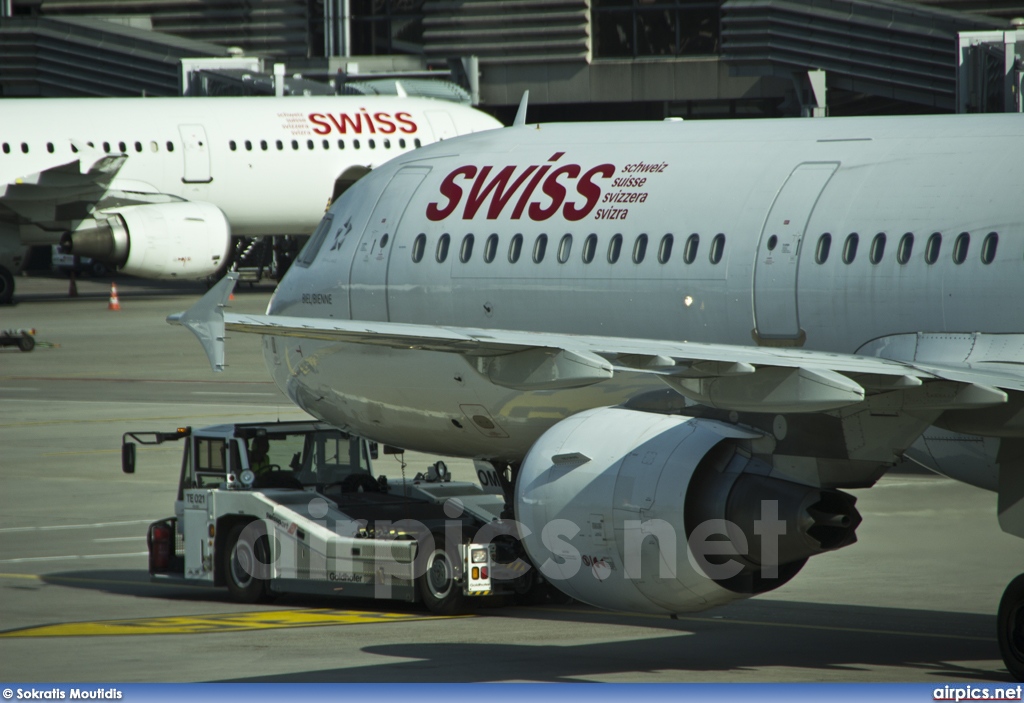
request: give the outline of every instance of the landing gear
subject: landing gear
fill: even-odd
[[[0,267],[0,305],[8,305],[12,304],[15,287],[15,281],[12,273],[4,267]]]
[[[1019,681],[1024,680],[1024,573],[1014,579],[1006,588],[1001,599],[997,614],[998,641],[1004,663],[1012,676]]]

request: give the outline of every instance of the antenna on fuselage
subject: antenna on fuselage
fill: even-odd
[[[516,116],[513,123],[512,127],[523,126],[526,124],[526,116],[529,93],[529,90],[525,90],[522,97]]]

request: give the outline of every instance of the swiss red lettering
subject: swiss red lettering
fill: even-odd
[[[374,114],[374,118],[378,124],[378,129],[381,133],[388,134],[392,134],[398,129],[388,113],[379,112]]]
[[[585,204],[581,207],[577,207],[573,202],[566,203],[563,209],[563,215],[567,221],[579,221],[588,215],[597,204],[601,195],[601,188],[591,180],[599,174],[604,178],[611,178],[615,171],[614,164],[602,164],[592,168],[586,172],[577,184],[577,192],[585,198]]]
[[[476,174],[478,169],[474,166],[468,165],[456,169],[447,175],[440,186],[441,195],[448,199],[448,204],[440,208],[438,203],[429,203],[426,212],[428,219],[432,221],[438,221],[444,219],[454,212],[462,198],[463,191],[461,187],[455,183],[455,179],[460,176],[472,179]]]
[[[399,129],[402,133],[408,134],[412,134],[418,131],[418,127],[410,114],[406,112],[395,113],[395,121],[402,125]]]
[[[325,135],[330,133],[331,129],[330,125],[326,121],[327,118],[322,114],[317,113],[313,113],[308,116],[308,119],[314,124],[313,131],[319,135]]]
[[[534,202],[530,205],[529,212],[530,218],[535,221],[542,221],[548,219],[557,212],[562,205],[567,192],[565,187],[557,181],[563,173],[573,178],[579,177],[581,169],[577,164],[568,164],[555,169],[545,181],[541,191],[551,199],[551,205],[542,208],[538,202]]]

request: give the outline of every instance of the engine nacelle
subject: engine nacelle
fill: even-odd
[[[759,435],[721,422],[614,408],[597,408],[565,419],[546,432],[527,453],[517,480],[515,507],[527,554],[547,579],[567,595],[599,607],[650,613],[675,613],[701,610],[776,588],[792,578],[812,555],[851,544],[860,519],[853,497],[838,491],[811,487],[769,476],[772,468],[743,449],[741,444]]]
[[[106,209],[103,213],[106,219],[98,219],[95,227],[67,233],[62,237],[61,247],[64,252],[90,258],[116,266],[127,274],[156,279],[202,279],[215,273],[226,259],[231,238],[230,225],[222,211],[209,202],[179,202],[138,205]]]

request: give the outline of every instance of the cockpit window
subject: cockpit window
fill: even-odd
[[[310,237],[306,245],[300,253],[295,262],[299,266],[307,267],[314,261],[327,235],[331,229],[333,220],[333,216],[329,214],[323,218],[315,231]]]

